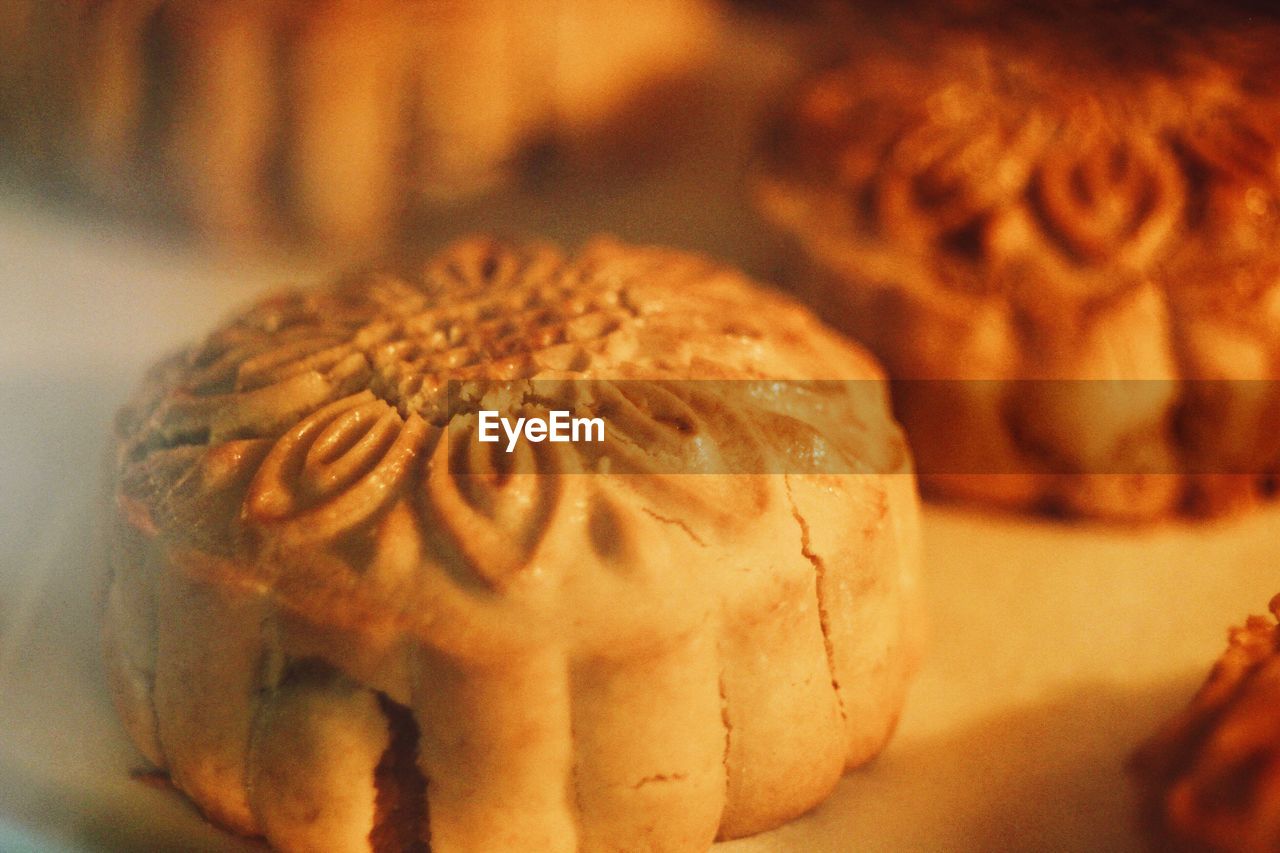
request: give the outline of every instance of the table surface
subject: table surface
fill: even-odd
[[[931,621],[931,646],[895,740],[874,765],[850,774],[819,810],[773,833],[720,846],[727,853],[755,851],[1133,849],[1137,844],[1122,763],[1135,744],[1186,701],[1224,644],[1226,627],[1263,608],[1280,587],[1271,559],[1280,529],[1280,508],[1205,526],[1174,524],[1138,530],[1067,524],[932,506],[925,512],[926,588]],[[334,262],[210,252],[153,231],[47,201],[10,183],[0,186],[0,619],[0,846],[5,849],[234,850],[257,846],[230,838],[204,823],[179,796],[130,779],[140,762],[113,717],[99,660],[94,589],[100,555],[93,523],[108,419],[150,361],[189,340],[270,284],[314,279]],[[759,238],[739,193],[761,86],[776,86],[793,72],[786,59],[763,53],[720,70],[736,84],[715,100],[728,113],[715,127],[731,144],[694,132],[677,167],[603,187],[586,177],[488,200],[453,211],[421,236],[427,246],[481,227],[543,234],[573,242],[596,230],[715,252],[760,273],[768,267],[768,242]]]

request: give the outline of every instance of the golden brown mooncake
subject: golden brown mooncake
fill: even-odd
[[[887,38],[859,47],[855,58],[810,79],[783,112],[761,166],[756,199],[799,263],[796,279],[826,319],[866,342],[895,381],[896,410],[910,436],[925,491],[1017,508],[1121,519],[1221,513],[1274,493],[1280,465],[1278,371],[1280,339],[1280,99],[1275,87],[1277,26],[1259,21],[1233,25],[1095,8],[1047,21],[1010,12],[985,25]]]
[[[570,0],[96,0],[14,0],[0,14],[0,82],[6,83],[0,102],[11,136],[98,197],[185,218],[210,231],[362,242],[383,238],[441,200],[492,186],[527,146],[593,133],[648,88],[692,72],[707,55],[719,24],[711,0]]]
[[[429,838],[432,851],[705,850],[713,840],[760,832],[805,812],[826,796],[846,769],[871,759],[891,735],[916,654],[917,500],[908,452],[875,362],[792,301],[698,256],[597,240],[570,257],[549,246],[474,238],[455,244],[428,262],[266,298],[187,351],[157,365],[117,420],[113,549],[105,628],[110,680],[120,714],[136,746],[215,822],[286,850],[404,850]],[[448,398],[449,388],[515,387],[528,406],[549,405],[538,376],[612,397],[621,413],[607,420],[627,470],[587,466],[585,445],[522,444],[513,457],[463,452],[477,412]],[[866,463],[866,473],[680,473],[680,453],[744,458],[800,451],[816,434],[830,450]],[[812,396],[797,379],[871,380],[880,390]],[[715,380],[702,404],[663,408],[680,394],[667,380]],[[763,392],[731,399],[711,389],[764,378]]]
[[[1280,637],[1274,616],[1280,615],[1280,595],[1269,605],[1274,618],[1255,616],[1230,633],[1229,646],[1190,705],[1139,750],[1129,767],[1140,789],[1142,819],[1158,849],[1204,853],[1262,853],[1280,848]]]

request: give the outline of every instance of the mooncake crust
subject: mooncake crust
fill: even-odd
[[[811,79],[799,90],[775,126],[756,184],[760,211],[784,236],[794,261],[794,281],[828,320],[866,342],[896,381],[898,412],[913,440],[925,491],[1017,508],[1117,519],[1224,513],[1273,495],[1280,451],[1270,429],[1280,398],[1270,386],[1280,363],[1280,269],[1273,250],[1280,235],[1280,100],[1273,92],[1275,22],[1189,19],[1190,12],[1125,11],[1097,4],[1051,17],[1006,11],[993,19],[928,35],[911,30],[858,46],[853,58]],[[951,406],[925,405],[916,380],[953,380]],[[1096,391],[1111,383],[1120,401],[1050,398],[1091,382]]]
[[[1270,617],[1254,616],[1230,631],[1228,647],[1191,703],[1138,750],[1129,764],[1140,793],[1141,818],[1155,849],[1204,853],[1246,853],[1276,849],[1280,842],[1280,636],[1276,623],[1280,602],[1279,595],[1270,602]]]
[[[541,4],[506,0],[103,0],[99,2],[14,0],[0,16],[10,28],[0,36],[0,129],[27,166],[42,164],[47,175],[112,207],[186,222],[209,238],[362,250],[384,246],[450,202],[483,193],[510,179],[529,150],[550,144],[573,150],[653,88],[688,76],[706,61],[719,29],[718,10],[705,0],[553,0]],[[636,12],[643,25],[627,25]]]
[[[891,734],[917,654],[918,507],[908,450],[883,392],[814,401],[781,381],[773,398],[684,405],[679,424],[662,422],[676,380],[882,379],[878,365],[795,303],[699,256],[598,240],[570,257],[547,245],[469,238],[427,261],[263,299],[191,349],[157,365],[117,421],[115,532],[106,624],[110,681],[126,728],[139,748],[216,822],[284,849],[387,850],[430,840],[431,850],[705,850],[714,838],[756,833],[803,813],[825,797],[844,771],[873,757]],[[449,381],[507,386],[545,380],[631,396],[638,414],[608,421],[632,452],[632,471],[588,473],[581,445],[524,444],[512,470],[483,455],[448,458],[450,441],[474,428],[474,410],[448,398]],[[818,434],[868,473],[675,473],[654,452],[784,453]]]

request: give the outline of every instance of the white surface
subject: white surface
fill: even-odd
[[[722,851],[1123,850],[1135,847],[1122,762],[1135,743],[1186,700],[1224,644],[1226,626],[1262,609],[1280,586],[1273,555],[1280,530],[1280,509],[1209,527],[1173,526],[1137,532],[1064,525],[932,508],[926,513],[927,592],[932,621],[932,646],[894,743],[875,765],[850,775],[817,812],[768,835],[724,845]],[[22,848],[18,831],[39,834],[41,850],[258,849],[213,830],[175,794],[133,781],[128,772],[141,764],[113,717],[99,661],[95,596],[99,561],[92,522],[109,419],[149,361],[199,334],[270,283],[310,279],[319,271],[232,257],[213,258],[127,227],[33,201],[0,186],[0,849]],[[715,97],[724,114],[712,134],[691,133],[686,150],[663,177],[612,183],[560,181],[549,198],[529,190],[456,211],[423,239],[436,243],[476,228],[524,231],[575,241],[596,230],[714,251],[760,272],[768,247],[756,239],[738,192],[754,125],[753,86],[774,85],[790,73],[786,61],[761,50],[740,52],[750,60],[721,70],[735,84]]]

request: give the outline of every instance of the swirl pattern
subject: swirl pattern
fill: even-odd
[[[963,37],[912,54],[910,48],[869,47],[868,55],[814,78],[782,122],[766,178],[766,209],[786,204],[767,201],[774,194],[805,197],[816,208],[839,216],[864,264],[914,258],[943,286],[982,291],[1011,287],[1029,263],[1065,284],[1109,271],[1155,270],[1190,238],[1211,246],[1224,242],[1257,253],[1280,231],[1280,121],[1280,101],[1246,84],[1256,73],[1223,74],[1222,63],[1266,65],[1258,51],[1239,50],[1206,63],[1199,41],[1172,39],[1171,58],[1114,57],[1082,38],[1055,45],[1051,33],[1032,29],[1023,41]]]
[[[1043,155],[1027,192],[1045,241],[1063,250],[1074,261],[1091,265],[1115,264],[1139,268],[1147,265],[1169,238],[1179,220],[1184,199],[1183,176],[1171,153],[1139,135],[1126,140],[1109,133],[1094,131],[1081,140],[1062,138]]]
[[[452,546],[461,554],[473,575],[490,588],[500,590],[509,586],[534,555],[562,497],[564,480],[546,475],[574,470],[573,458],[555,445],[522,443],[510,455],[496,445],[482,444],[474,439],[475,418],[471,415],[454,424],[431,461],[432,476],[427,477],[423,488],[424,516],[449,538]]]
[[[767,429],[762,418],[733,413],[765,406],[761,398],[725,399],[733,384],[673,383],[701,372],[713,379],[758,377],[754,360],[769,357],[768,330],[746,320],[724,323],[722,307],[737,286],[714,266],[601,241],[570,260],[548,245],[509,245],[480,238],[462,241],[425,263],[401,271],[350,276],[320,290],[270,296],[156,373],[157,385],[122,416],[120,430],[128,435],[124,464],[142,468],[175,449],[201,472],[214,471],[221,448],[237,441],[254,451],[238,455],[236,481],[244,490],[235,539],[293,552],[365,535],[367,548],[379,552],[380,526],[393,505],[412,507],[429,542],[398,548],[405,553],[446,552],[481,586],[500,594],[517,583],[563,500],[562,475],[609,466],[614,473],[770,471],[780,443],[808,441],[820,426],[806,425],[800,402]],[[603,446],[519,443],[516,453],[473,439],[480,407],[544,419],[551,407],[602,416],[612,424]],[[749,487],[717,495],[702,494],[711,477],[650,488],[647,498],[656,504],[676,500],[712,526],[731,526],[765,511],[768,500]],[[208,478],[194,477],[173,493],[176,517],[198,518]],[[687,325],[693,320],[701,335],[752,344],[741,348],[689,348]],[[690,296],[692,313],[675,304],[694,277],[707,285]],[[868,375],[873,368],[855,359],[845,366],[854,375]],[[395,526],[402,541],[409,530],[401,520]],[[661,386],[634,377],[667,379]]]
[[[245,503],[245,517],[251,524],[273,526],[280,538],[296,544],[331,540],[368,519],[396,496],[426,438],[429,427],[415,412],[405,419],[385,401],[377,399],[367,390],[321,408],[284,434],[264,459],[248,491]]]

